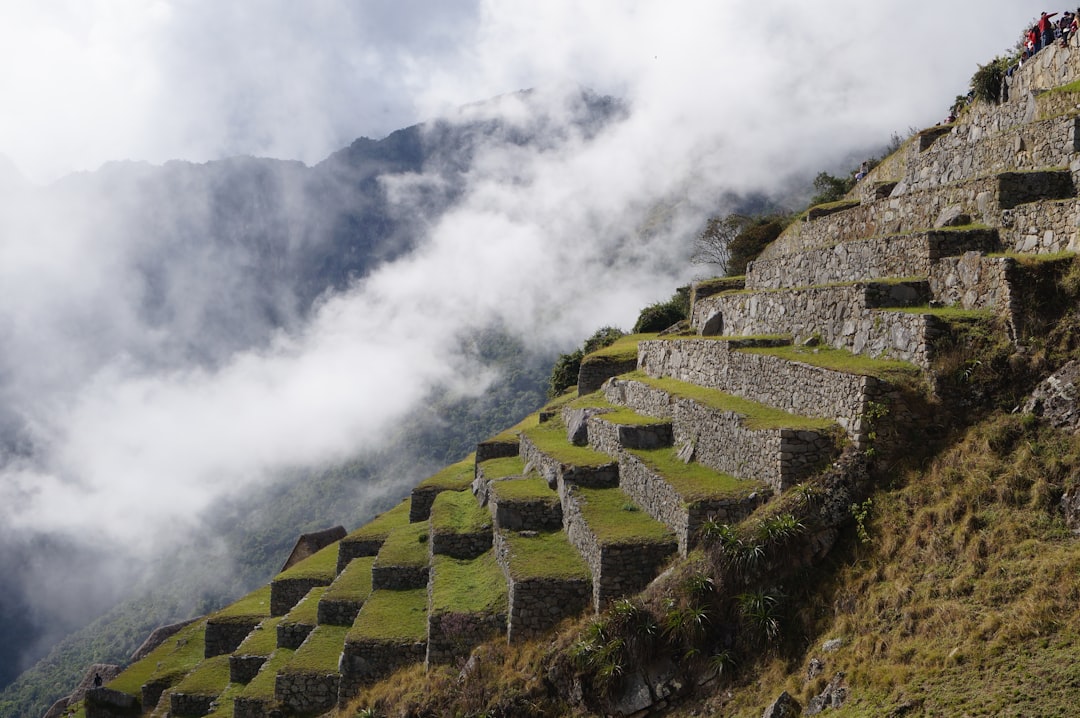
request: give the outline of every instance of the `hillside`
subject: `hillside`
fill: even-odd
[[[845,201],[809,209],[749,265],[740,289],[728,282],[696,284],[687,331],[630,337],[583,359],[578,387],[416,486],[407,500],[294,566],[245,598],[186,627],[77,706],[80,715],[429,715],[857,715],[1070,715],[1080,691],[1075,644],[1080,592],[1074,387],[1080,270],[1075,258],[1080,158],[1080,58],[1072,47],[1050,47],[1010,77],[1001,103],[975,102],[955,123],[918,133],[864,177]],[[1066,373],[1043,384],[1048,398],[1027,404],[1034,387],[1064,366]]]

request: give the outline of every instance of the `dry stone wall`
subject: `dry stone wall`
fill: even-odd
[[[277,646],[283,648],[295,650],[303,643],[314,629],[315,625],[304,623],[281,621],[277,627]]]
[[[591,448],[614,457],[618,456],[625,449],[655,449],[673,446],[673,431],[670,423],[664,423],[636,425],[619,424],[611,421],[603,415],[594,415],[588,419],[587,426],[588,443]]]
[[[561,529],[563,520],[561,504],[556,496],[532,499],[500,498],[495,490],[488,493],[489,505],[495,527],[514,531],[526,530],[543,531]]]
[[[477,645],[506,632],[507,628],[507,617],[505,613],[487,614],[459,613],[428,613],[428,634],[426,666],[451,663],[457,659],[466,655]]]
[[[532,464],[553,488],[564,482],[595,488],[605,488],[618,486],[618,465],[616,461],[598,466],[577,466],[564,464],[556,458],[549,456],[526,436],[521,436],[521,455],[527,466]]]
[[[254,678],[267,660],[268,656],[256,655],[231,655],[229,660],[230,672],[230,682],[246,684]]]
[[[271,591],[270,606],[271,616],[282,616],[286,614],[310,592],[312,588],[330,585],[330,580],[325,578],[287,578],[275,580],[271,583]]]
[[[275,684],[275,699],[284,707],[293,712],[305,715],[320,713],[332,709],[337,702],[340,680],[338,673],[286,671],[277,674]]]
[[[426,564],[421,566],[391,565],[372,566],[372,590],[408,590],[426,587],[428,580],[428,567]]]
[[[363,600],[343,599],[330,599],[322,598],[318,606],[318,624],[323,624],[343,626],[350,626],[353,622],[363,604]]]
[[[421,641],[409,642],[386,641],[370,639],[362,641],[347,641],[344,647],[339,666],[341,672],[338,695],[340,705],[355,697],[361,688],[389,675],[401,667],[423,662],[426,655],[426,642]]]
[[[352,539],[343,539],[339,545],[336,573],[340,574],[354,558],[377,556],[385,540],[385,536],[376,538]]]
[[[210,658],[220,655],[232,653],[254,629],[262,621],[261,617],[245,618],[221,620],[209,619],[205,631],[204,658]]]
[[[490,525],[486,530],[469,533],[439,532],[432,531],[429,543],[431,555],[445,555],[458,559],[473,559],[488,551],[492,545],[492,531]]]
[[[618,361],[604,360],[603,361],[586,359],[580,364],[578,379],[578,394],[582,396],[597,391],[606,380],[614,376],[633,371],[635,367],[635,360]]]
[[[212,695],[174,692],[170,694],[170,716],[202,716],[208,714],[212,709],[212,705],[216,697]]]

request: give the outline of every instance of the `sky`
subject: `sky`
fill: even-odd
[[[566,90],[582,86],[626,100],[630,116],[591,142],[575,136],[537,153],[499,146],[479,155],[461,201],[422,237],[413,252],[320,304],[306,324],[235,353],[220,364],[160,367],[135,360],[133,348],[157,342],[123,293],[137,251],[103,232],[111,218],[61,212],[39,218],[0,192],[0,218],[19,217],[0,237],[0,324],[11,361],[0,387],[36,439],[34,456],[0,456],[0,528],[77,534],[148,560],[197,524],[198,513],[228,489],[256,484],[276,468],[339,458],[372,446],[435,385],[479,392],[492,377],[446,350],[464,330],[498,320],[534,345],[568,350],[601,325],[631,326],[641,306],[666,298],[697,271],[687,263],[688,241],[722,192],[771,192],[823,169],[842,173],[899,134],[940,121],[977,67],[1013,45],[1023,27],[1043,8],[1029,2],[698,0],[649,1],[479,0],[271,0],[224,3],[207,0],[0,0],[0,157],[0,186],[47,186],[71,173],[94,171],[109,161],[208,161],[243,154],[316,163],[361,135],[379,139],[393,130],[440,116],[462,117],[461,106],[535,87],[552,117],[564,112]],[[677,206],[663,232],[640,234],[660,197]],[[403,205],[428,178],[418,174],[387,185]],[[84,312],[95,312],[109,331],[90,337],[71,331]],[[482,109],[522,122],[525,108],[512,97]]]

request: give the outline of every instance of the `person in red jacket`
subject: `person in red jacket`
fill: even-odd
[[[1043,47],[1047,47],[1054,42],[1054,26],[1050,19],[1058,14],[1042,12],[1038,25]]]

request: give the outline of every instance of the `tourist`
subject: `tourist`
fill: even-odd
[[[1053,43],[1055,39],[1054,25],[1050,19],[1059,13],[1050,13],[1042,12],[1038,25],[1042,47],[1047,47]]]
[[[1029,52],[1029,56],[1032,56],[1038,52],[1041,48],[1041,39],[1038,30],[1038,26],[1036,25],[1031,28],[1028,32],[1026,46]]]

